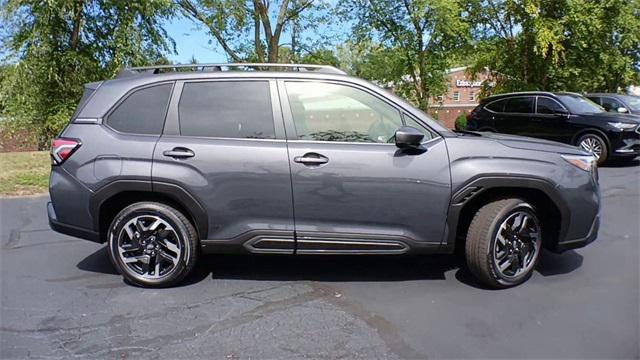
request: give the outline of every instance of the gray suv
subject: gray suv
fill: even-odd
[[[72,120],[51,145],[52,166],[48,210],[50,226],[58,232],[106,244],[113,264],[130,283],[157,288],[178,283],[191,271],[202,253],[248,253],[313,255],[336,254],[409,254],[464,253],[471,272],[490,287],[509,287],[523,282],[531,276],[543,247],[556,252],[585,246],[596,238],[599,225],[599,191],[594,157],[576,147],[532,138],[447,130],[405,101],[372,84],[327,66],[259,64],[209,64],[182,66],[159,66],[124,70],[116,79],[89,84]]]

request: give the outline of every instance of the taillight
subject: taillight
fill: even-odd
[[[81,142],[76,139],[60,138],[52,140],[50,154],[52,158],[54,165],[60,165],[65,161],[81,146]]]

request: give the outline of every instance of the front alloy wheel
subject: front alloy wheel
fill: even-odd
[[[465,246],[467,263],[472,273],[484,283],[492,287],[502,288],[517,285],[525,281],[531,276],[539,258],[542,242],[542,232],[540,223],[533,207],[524,200],[515,198],[492,201],[480,208],[474,217],[469,227]]]
[[[128,206],[117,215],[110,228],[108,249],[112,262],[127,280],[140,286],[159,287],[169,286],[178,282],[188,274],[193,267],[196,260],[198,243],[195,229],[182,213],[171,207],[159,203],[143,202]]]

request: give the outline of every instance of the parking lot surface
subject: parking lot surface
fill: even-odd
[[[187,358],[434,358],[638,358],[639,348],[640,166],[637,161],[629,166],[600,168],[602,226],[598,240],[587,247],[557,255],[545,252],[534,276],[522,286],[505,290],[487,290],[478,284],[455,257],[379,257],[207,256],[182,286],[163,290],[137,288],[126,284],[110,265],[105,246],[53,233],[46,221],[46,196],[0,200],[1,267],[0,358]]]

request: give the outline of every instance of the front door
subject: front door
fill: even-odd
[[[401,112],[370,89],[359,88],[351,84],[293,80],[278,82],[287,132],[294,204],[297,253],[347,253],[351,252],[400,253],[407,251],[409,247],[438,247],[443,237],[451,189],[448,157],[444,140]],[[401,151],[394,144],[394,131],[407,122],[412,126],[422,126],[421,130],[425,133],[424,151],[414,152]]]
[[[532,126],[525,135],[555,141],[569,143],[576,131],[572,127],[569,121],[569,113],[564,107],[555,100],[549,97],[543,96],[538,96],[536,103],[536,111],[532,118]]]
[[[178,82],[174,91],[164,133],[155,149],[152,175],[154,189],[168,183],[177,185],[187,190],[206,210],[208,221],[208,234],[200,234],[204,247],[209,246],[221,251],[226,247],[232,249],[242,245],[254,252],[276,252],[293,253],[294,243],[293,208],[288,157],[282,121],[277,103],[271,101],[277,97],[276,82],[265,80],[221,80],[217,81],[200,81]]]

